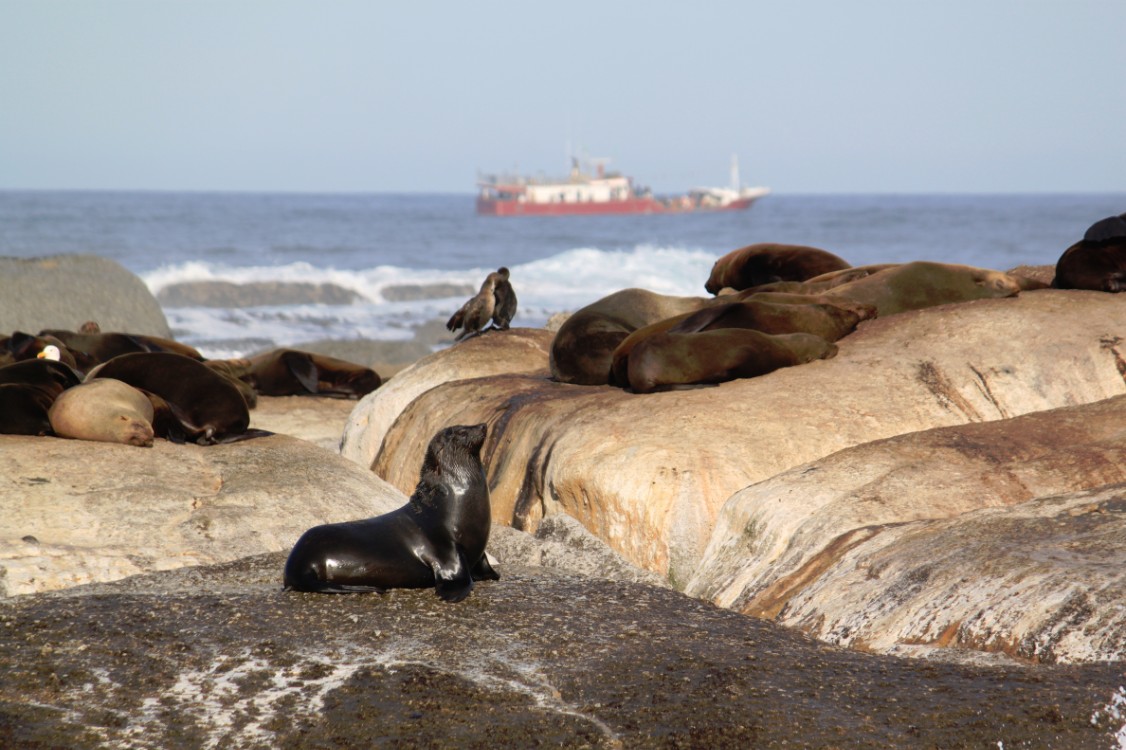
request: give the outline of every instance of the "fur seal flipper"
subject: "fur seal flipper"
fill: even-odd
[[[435,588],[438,596],[447,601],[460,601],[470,594],[474,581],[500,579],[484,555],[492,522],[488,486],[479,453],[486,437],[486,424],[446,427],[431,439],[414,493],[404,507],[370,519],[312,527],[299,538],[287,560],[284,573],[285,589],[326,593],[380,592],[392,588]]]

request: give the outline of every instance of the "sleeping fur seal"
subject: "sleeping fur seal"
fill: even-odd
[[[1061,289],[1083,289],[1116,293],[1126,290],[1126,213],[1098,221],[1087,230],[1083,239],[1070,247],[1058,259],[1052,286]]]
[[[247,404],[233,383],[195,359],[171,352],[145,352],[120,355],[94,369],[87,378],[115,378],[139,389],[149,396],[154,408],[153,426],[157,435],[176,442],[191,441],[203,445],[234,441],[269,434],[259,430],[248,430],[250,418]]]
[[[1003,272],[964,265],[939,263],[926,261],[916,261],[894,266],[825,290],[823,296],[830,299],[841,298],[876,307],[879,318],[905,311],[974,300],[1016,296],[1023,288],[1018,280]]]
[[[642,289],[632,288],[613,293],[577,311],[564,322],[553,339],[550,355],[551,376],[561,382],[585,385],[606,385],[609,381],[613,352],[627,336],[640,328],[677,315],[694,312],[714,302],[710,298],[668,296]]]
[[[813,334],[799,333],[773,335],[750,329],[728,328],[692,333],[658,333],[639,343],[630,354],[628,361],[628,379],[630,387],[635,393],[649,393],[696,385],[715,384],[741,378],[757,377],[778,369],[836,356],[837,346]]]
[[[285,589],[329,593],[382,592],[392,588],[435,588],[439,598],[456,603],[468,596],[475,580],[500,579],[484,554],[492,522],[488,486],[479,454],[486,436],[486,424],[470,426],[452,426],[439,431],[430,441],[415,490],[407,504],[392,512],[370,519],[312,527],[299,538],[287,560],[284,572]]]
[[[613,353],[610,384],[626,388],[629,384],[628,370],[630,352],[642,341],[658,333],[692,333],[729,328],[751,329],[770,334],[808,333],[818,336],[828,342],[835,342],[854,330],[860,321],[875,317],[875,308],[863,305],[850,305],[843,300],[841,305],[822,302],[796,303],[768,302],[751,297],[745,300],[712,305],[695,312],[664,320],[639,329],[625,338]]]
[[[79,385],[81,377],[69,366],[61,362],[44,358],[36,358],[13,363],[0,367],[0,434],[51,435],[51,427],[48,415],[51,406],[57,397],[67,389]]]
[[[715,263],[705,287],[708,292],[714,294],[725,288],[741,290],[774,282],[803,281],[833,271],[848,268],[850,264],[839,257],[825,250],[806,246],[771,243],[757,243],[730,252],[718,259]]]
[[[39,336],[51,336],[61,341],[74,356],[79,370],[84,373],[118,355],[141,352],[171,352],[181,354],[196,360],[203,360],[202,355],[192,347],[166,338],[140,334],[91,332],[87,333],[58,329],[47,329],[40,332]]]
[[[248,366],[243,370],[231,369],[239,372],[238,377],[253,388],[258,394],[266,396],[317,395],[347,398],[359,398],[377,389],[381,384],[381,378],[373,369],[347,361],[323,355],[292,349],[276,349],[249,358]]]
[[[109,378],[98,378],[65,390],[54,401],[48,413],[53,432],[60,437],[147,447],[152,446],[154,435],[152,424],[154,410],[148,398],[137,389],[121,381]]]

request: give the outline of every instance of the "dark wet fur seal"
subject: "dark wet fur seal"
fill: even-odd
[[[1065,250],[1057,262],[1052,286],[1059,289],[1080,289],[1115,293],[1126,291],[1126,214],[1101,220],[1090,227],[1082,240]]]
[[[52,434],[49,411],[55,399],[64,391],[79,384],[82,378],[75,370],[61,362],[38,358],[13,363],[0,367],[0,434],[45,435]]]
[[[705,287],[709,293],[716,294],[724,288],[742,290],[775,282],[795,281],[800,282],[834,271],[849,268],[850,264],[836,255],[821,249],[807,246],[772,243],[757,243],[730,252],[718,259],[715,263]]]
[[[285,589],[329,593],[383,592],[392,588],[436,588],[437,595],[446,601],[457,602],[469,595],[474,581],[500,579],[484,554],[492,524],[488,486],[480,455],[487,429],[485,423],[471,426],[452,426],[439,431],[430,441],[415,490],[407,504],[392,512],[370,519],[312,527],[300,537],[287,559],[284,572]]]
[[[167,338],[138,334],[107,332],[95,332],[87,333],[58,329],[46,329],[40,332],[39,336],[52,336],[63,342],[74,356],[81,371],[87,372],[94,367],[122,354],[146,352],[163,352],[176,353],[199,361],[203,359],[202,355],[192,347]]]
[[[0,338],[0,364],[38,358],[47,346],[52,345],[59,349],[59,360],[76,370],[78,366],[74,356],[60,340],[52,336],[35,336],[26,332],[16,331],[10,336]]]
[[[628,383],[634,393],[651,393],[693,386],[716,384],[736,379],[761,376],[778,369],[836,356],[837,346],[815,335],[803,333],[773,335],[750,329],[728,328],[692,333],[658,333],[639,343],[630,354],[628,362]]]
[[[121,355],[96,368],[88,377],[114,378],[129,384],[150,396],[154,409],[153,428],[157,435],[175,442],[189,441],[204,445],[230,442],[271,434],[265,431],[248,429],[250,418],[247,404],[233,383],[195,359],[174,353],[162,352],[146,352]]]
[[[261,396],[315,395],[345,398],[360,398],[381,386],[381,377],[371,368],[336,358],[293,349],[278,349],[248,358],[248,367],[240,371],[238,377],[252,387]]]

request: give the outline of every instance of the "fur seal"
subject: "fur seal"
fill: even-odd
[[[79,384],[81,379],[77,372],[64,363],[44,358],[37,358],[17,362],[0,367],[0,434],[48,435],[52,432],[48,413],[52,404],[58,396],[66,390]]]
[[[1101,220],[1092,225],[1081,240],[1065,250],[1057,262],[1052,286],[1061,289],[1083,289],[1116,293],[1126,290],[1126,214]]]
[[[774,282],[793,281],[800,282],[830,272],[848,268],[850,264],[830,252],[814,247],[773,243],[757,243],[730,252],[718,259],[715,263],[705,287],[709,293],[716,294],[725,288],[742,290]]]
[[[606,385],[609,381],[613,352],[628,335],[645,326],[673,316],[696,311],[714,302],[711,298],[668,296],[642,289],[630,288],[610,294],[577,311],[562,324],[554,337],[550,354],[550,367],[553,378],[561,382],[585,385]]]
[[[200,361],[205,358],[194,348],[176,341],[159,337],[139,334],[94,332],[84,333],[58,329],[48,329],[40,332],[39,336],[51,336],[61,341],[74,356],[81,371],[87,372],[94,367],[122,354],[145,352],[172,352]]]
[[[727,328],[693,333],[658,333],[640,342],[633,349],[628,360],[628,380],[630,388],[636,393],[650,393],[697,385],[715,384],[741,378],[757,377],[778,369],[836,356],[837,346],[813,334],[799,333],[773,335],[750,329]]]
[[[298,350],[282,348],[250,357],[244,371],[237,370],[239,379],[250,385],[261,396],[316,395],[349,398],[359,398],[377,389],[382,383],[381,378],[373,369],[340,359]]]
[[[916,261],[894,266],[825,290],[821,296],[832,299],[841,298],[876,307],[879,318],[905,311],[981,299],[1016,296],[1021,290],[1021,283],[1013,277],[999,271],[956,264],[948,264],[925,261]]]
[[[195,359],[171,352],[145,352],[120,355],[94,369],[86,379],[115,378],[143,391],[154,405],[153,427],[157,435],[176,442],[192,441],[202,445],[236,441],[271,433],[248,429],[250,419],[247,404],[233,383]]]
[[[65,390],[55,399],[48,412],[49,421],[54,434],[60,437],[115,443],[144,447],[152,447],[154,435],[152,424],[154,411],[150,400],[136,388],[118,380],[107,378],[98,378]]]
[[[630,351],[642,341],[658,333],[692,333],[729,328],[751,329],[770,334],[808,333],[818,336],[828,342],[835,342],[854,330],[860,321],[875,317],[875,307],[860,305],[840,305],[823,302],[793,303],[770,302],[757,299],[753,296],[745,300],[713,305],[691,313],[664,320],[639,329],[625,338],[613,353],[610,384],[622,387],[629,386],[628,368]]]
[[[445,327],[452,332],[462,328],[462,332],[455,337],[455,341],[460,341],[465,338],[476,334],[489,323],[493,317],[496,306],[496,286],[500,276],[495,272],[491,272],[486,278],[477,294],[466,302],[448,321]]]
[[[304,533],[289,554],[284,571],[285,589],[329,593],[382,592],[392,588],[436,588],[437,596],[454,603],[468,596],[475,580],[500,579],[484,554],[492,522],[488,486],[480,455],[487,429],[485,424],[447,427],[436,434],[429,443],[415,491],[407,503],[399,509],[371,519],[315,526]]]

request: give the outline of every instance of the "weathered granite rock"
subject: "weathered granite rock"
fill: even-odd
[[[1114,294],[1044,290],[1007,298],[931,308],[866,322],[839,343],[838,357],[714,387],[641,396],[606,387],[582,387],[552,382],[542,375],[507,375],[412,387],[409,370],[399,375],[402,390],[418,396],[403,410],[404,399],[381,405],[382,390],[358,406],[349,428],[362,423],[367,412],[380,412],[350,457],[359,462],[372,455],[374,471],[402,490],[413,485],[414,477],[403,469],[420,461],[426,438],[445,425],[486,420],[491,427],[485,451],[496,520],[529,530],[544,516],[563,511],[573,516],[635,564],[665,575],[682,587],[695,572],[721,506],[736,490],[855,444],[935,427],[993,420],[1126,394],[1126,347],[1119,335],[1126,330],[1126,308]],[[440,369],[443,355],[439,352],[429,366]]]
[[[76,330],[87,320],[97,321],[103,330],[171,337],[169,326],[160,306],[141,279],[114,261],[94,255],[55,255],[30,259],[0,258],[0,335],[7,335],[16,330],[32,333],[48,328]]]
[[[0,583],[0,595],[14,595],[115,579],[143,572],[231,560],[255,553],[289,549],[304,530],[315,524],[373,516],[400,506],[406,497],[370,473],[305,441],[279,435],[217,446],[177,445],[158,439],[151,448],[53,438],[0,436]]]
[[[722,508],[710,545],[686,592],[745,613],[774,619],[836,642],[882,650],[918,643],[950,644],[999,649],[1032,659],[1126,658],[1126,623],[1100,621],[1126,606],[1122,584],[1126,569],[1126,540],[1116,511],[1085,515],[1099,502],[1071,494],[1126,481],[1126,395],[1085,405],[1044,411],[1004,420],[922,431],[855,446],[739,490]],[[1042,645],[1048,626],[1068,641],[1068,651]],[[1077,610],[1067,593],[1084,589],[1087,607]],[[1025,519],[1053,513],[1047,532]],[[1050,547],[1068,536],[1067,554],[1051,554]],[[905,576],[879,572],[898,565],[910,568]],[[1036,500],[1060,494],[1072,499],[1065,502]],[[1014,580],[1020,581],[1019,592],[1004,590]]]
[[[467,339],[452,347],[427,356],[402,371],[376,391],[364,397],[355,407],[345,427],[341,444],[341,455],[365,467],[370,467],[385,434],[399,414],[416,398],[429,389],[450,381],[476,378],[503,373],[540,373],[546,377],[549,352],[553,334],[540,329],[512,328],[505,331],[493,331]],[[423,453],[430,436],[420,437]]]
[[[344,596],[281,592],[283,553],[209,567],[183,569],[0,602],[0,747],[159,748],[489,747],[714,748],[720,750],[775,747],[1111,747],[1124,722],[1119,707],[1126,696],[1120,663],[1073,667],[983,667],[929,663],[848,652],[665,589],[596,580],[537,568],[501,567],[502,580],[478,584],[466,602],[448,606],[427,590]]]

